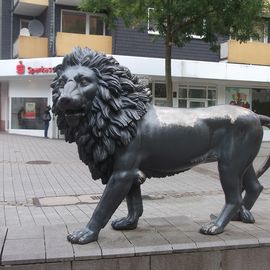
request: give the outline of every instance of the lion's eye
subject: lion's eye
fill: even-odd
[[[85,86],[86,86],[90,83],[88,79],[84,78],[81,78],[80,81],[80,85],[84,87]]]
[[[61,79],[59,82],[59,87],[62,88],[64,87],[66,82],[64,81],[66,80]]]

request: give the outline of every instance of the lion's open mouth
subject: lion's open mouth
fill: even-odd
[[[69,126],[74,127],[78,126],[80,122],[81,119],[86,116],[86,111],[84,110],[66,110],[64,114],[65,116],[65,118]]]

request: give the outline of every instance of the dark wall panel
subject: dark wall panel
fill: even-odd
[[[148,33],[130,29],[125,28],[124,24],[121,22],[119,22],[116,29],[112,32],[113,36],[113,54],[120,55],[138,56],[147,57],[152,57],[165,58],[165,48],[163,39],[155,35],[149,35]],[[208,61],[212,61],[216,62],[219,61],[219,52],[214,52],[210,50],[210,45],[199,39],[194,39],[181,48],[174,46],[173,45],[172,58],[177,59],[195,60]]]
[[[2,40],[1,55],[2,59],[7,59],[11,58],[11,45],[12,47],[11,40],[12,31],[11,26],[11,10],[13,1],[9,0],[2,0],[2,23],[0,27],[2,27]]]

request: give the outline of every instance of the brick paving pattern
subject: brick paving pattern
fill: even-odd
[[[76,145],[67,143],[63,140],[59,140],[0,133],[0,191],[0,226],[13,226],[38,225],[85,222],[89,219],[104,188],[100,181],[92,180],[88,168],[79,160]],[[142,191],[144,198],[144,218],[186,215],[194,220],[205,219],[212,213],[218,213],[224,202],[224,196],[219,181],[215,163],[199,165],[191,170],[171,177],[158,179],[148,179],[142,186]],[[269,215],[270,207],[270,189],[270,170],[259,179],[265,188],[254,207],[255,216]],[[270,143],[265,142],[262,146],[261,150],[255,162],[255,167],[259,166],[270,152]],[[114,215],[116,218],[127,214],[127,209],[124,201]],[[94,200],[90,198],[91,194]]]
[[[87,167],[79,160],[75,144],[68,144],[61,140],[57,140],[0,133],[0,188],[0,269],[27,270],[49,270],[118,269],[126,270],[139,269],[153,270],[168,269],[219,269],[229,270],[238,269],[251,270],[255,269],[270,270],[270,260],[268,255],[270,251],[270,195],[270,170],[261,177],[260,181],[265,187],[253,210],[256,224],[245,224],[241,222],[231,222],[223,234],[214,236],[201,235],[198,231],[202,223],[208,222],[210,213],[217,214],[224,204],[224,197],[219,181],[215,163],[200,165],[185,173],[162,179],[149,179],[141,186],[144,200],[144,213],[136,230],[130,231],[115,231],[108,225],[100,233],[98,241],[83,246],[70,244],[66,239],[67,234],[87,223],[104,189],[100,181],[93,181]],[[255,167],[259,167],[270,152],[270,143],[264,143],[255,162]],[[128,214],[124,201],[112,218],[119,217]]]

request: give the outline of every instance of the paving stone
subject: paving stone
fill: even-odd
[[[39,204],[42,206],[49,206],[66,205],[72,205],[76,204],[80,202],[78,198],[74,196],[61,196],[57,197],[51,197],[39,198]]]
[[[7,231],[8,231],[7,227],[5,227],[1,226],[0,229],[0,249],[2,252],[6,239]]]
[[[45,246],[44,239],[17,239],[15,240],[6,240],[5,243],[2,255],[2,265],[23,264],[28,263],[26,264],[45,262]]]
[[[236,248],[255,247],[259,246],[259,242],[258,239],[245,231],[241,230],[241,229],[236,227],[229,224],[226,228],[224,232],[218,236],[224,241],[227,248]]]
[[[182,231],[188,232],[189,231],[198,231],[200,227],[197,223],[196,223],[190,218],[186,216],[174,216],[172,217],[168,217],[167,219],[169,223],[170,223],[181,230]]]
[[[100,232],[99,238],[98,239],[98,243],[102,251],[102,258],[119,257],[134,256],[135,254],[135,250],[133,245],[129,242],[125,236],[121,231],[117,231],[112,229],[111,226],[106,226],[106,228]]]
[[[248,231],[249,234],[253,236],[257,239],[258,239],[258,243],[259,241],[260,246],[265,245],[269,246],[270,242],[270,232],[268,231],[263,230],[259,228],[256,230],[252,230]]]
[[[43,226],[37,225],[32,225],[28,226],[11,226],[8,228],[7,239],[8,240],[27,239],[44,239],[44,235]]]
[[[72,246],[68,241],[66,238],[67,234],[67,229],[65,225],[63,224],[58,224],[60,225],[56,225],[44,226],[45,241],[46,253],[46,262],[65,261],[70,261],[74,259],[74,252]]]
[[[168,221],[180,230],[189,238],[193,241],[198,249],[202,249],[206,251],[207,250],[215,248],[215,249],[222,248],[225,244],[225,243],[219,236],[215,235],[204,235],[198,232],[201,226],[201,224],[206,223],[205,221],[200,224],[198,224],[193,221],[189,218],[184,216],[179,216],[181,217],[173,217],[167,218]]]
[[[21,253],[28,251],[22,259],[35,260],[38,254],[42,254],[39,240],[44,241],[38,232],[27,227],[35,222],[41,226],[59,223],[73,223],[87,220],[95,208],[95,204],[40,208],[31,205],[32,197],[56,196],[60,195],[69,196],[76,196],[82,199],[80,203],[86,202],[93,193],[102,193],[104,187],[100,181],[92,181],[88,168],[78,158],[77,146],[73,144],[67,144],[62,140],[46,140],[40,138],[0,133],[0,139],[1,143],[0,152],[3,162],[0,171],[4,177],[0,181],[3,192],[0,196],[0,203],[4,204],[0,208],[0,224],[10,226],[7,242],[3,255],[9,256],[7,251],[11,248],[11,244],[15,246],[14,251],[19,253],[17,246],[21,246]],[[269,180],[270,169],[259,179],[265,188],[255,205],[253,212],[256,220],[256,225],[250,225],[239,223],[240,232],[229,225],[226,230],[229,235],[223,234],[216,236],[204,236],[198,232],[200,225],[194,222],[206,218],[212,212],[218,212],[224,201],[224,197],[220,184],[216,179],[217,172],[215,163],[201,165],[194,170],[163,179],[152,178],[147,180],[142,187],[142,194],[161,197],[157,200],[144,200],[144,216],[150,225],[145,224],[142,219],[137,230],[123,233],[135,248],[135,255],[166,253],[180,255],[184,251],[194,251],[194,244],[199,252],[204,252],[208,250],[223,250],[232,247],[258,246],[265,247],[269,246],[270,220],[270,184]],[[50,255],[53,261],[55,254],[61,254],[62,258],[70,259],[70,247],[73,249],[75,260],[91,260],[101,259],[102,257],[100,245],[107,257],[114,253],[121,254],[125,256],[132,253],[121,250],[121,242],[124,238],[117,239],[118,232],[112,231],[110,235],[106,230],[111,228],[107,226],[105,230],[101,231],[99,241],[82,246],[66,243],[66,231],[64,227],[54,232],[47,231],[48,240],[46,248],[51,244],[50,251],[56,253]],[[257,167],[269,155],[270,143],[263,143],[259,158],[255,162]],[[46,166],[25,164],[29,160],[50,160],[51,164]],[[173,226],[162,225],[156,220],[149,221],[149,217],[163,217]],[[127,212],[125,203],[122,203],[114,216],[121,216]],[[120,265],[122,258],[112,260],[106,259],[98,261],[110,261],[112,265]],[[37,241],[36,245],[30,244],[29,250],[27,244],[14,243],[24,241],[27,236],[30,242]],[[69,231],[86,225],[69,226]],[[11,230],[15,226],[24,225],[22,229]],[[83,261],[84,267],[87,267],[88,261]],[[119,245],[113,246],[114,238]],[[64,250],[58,250],[57,241],[59,245]],[[69,261],[64,265],[69,269]],[[243,257],[250,255],[247,253],[243,253]],[[58,240],[53,235],[57,232]],[[35,255],[30,259],[31,252]],[[257,256],[255,251],[251,255]],[[25,201],[20,205],[20,200]]]
[[[143,255],[147,255],[159,253],[159,254],[168,253],[172,253],[172,247],[170,243],[165,239],[151,226],[141,219],[138,226],[136,230],[127,231],[123,231],[128,240],[135,248],[135,252],[136,256]]]
[[[86,260],[101,259],[102,255],[101,249],[97,241],[83,245],[79,245],[75,244],[71,246],[73,246],[75,260]],[[81,224],[75,223],[77,224],[68,224],[67,227],[68,228],[68,232],[71,233],[76,229],[82,228],[86,225],[85,224]]]
[[[35,224],[35,222],[31,213],[28,207],[17,207],[17,211],[21,225],[25,227],[28,226],[36,225]]]
[[[224,241],[218,236],[216,235],[204,235],[199,233],[198,231],[192,232],[188,231],[190,232],[185,232],[186,235],[195,242],[196,245],[198,250],[204,250],[202,251],[212,250],[216,250],[223,249],[225,245]]]
[[[5,226],[6,222],[5,224],[5,215],[4,206],[0,206],[0,226]]]
[[[164,218],[148,218],[150,219],[145,219],[147,223],[155,228],[171,245],[173,250],[173,252],[180,252],[196,250],[197,248],[196,244],[184,233],[171,224]]]
[[[261,246],[264,245],[269,245],[270,241],[270,231],[265,230],[257,226],[255,222],[255,224],[245,224],[241,222],[232,222],[232,226],[234,226],[237,228],[239,228],[245,231],[250,235],[256,238]]]

